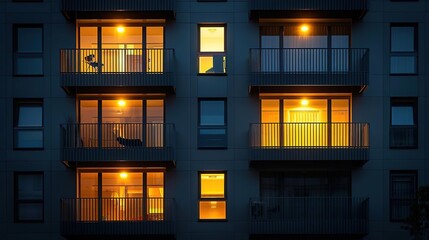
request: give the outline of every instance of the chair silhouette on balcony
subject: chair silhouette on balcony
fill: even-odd
[[[143,141],[142,143],[141,139],[128,138],[124,138],[119,136],[115,138],[117,140],[119,144],[123,145],[125,147],[139,147],[143,146]]]
[[[99,63],[97,62],[94,54],[91,54],[85,57],[84,58],[85,64],[86,62],[88,64],[87,71],[91,66],[95,71],[99,71],[98,70]],[[101,63],[101,66],[105,65]]]

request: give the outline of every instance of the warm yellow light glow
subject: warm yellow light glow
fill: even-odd
[[[122,33],[125,31],[125,28],[120,26],[118,27],[117,28],[117,32]]]
[[[118,103],[118,105],[122,107],[126,105],[126,102],[123,100],[119,100]]]
[[[129,176],[128,175],[126,172],[122,172],[121,174],[120,172],[120,178],[125,179]]]
[[[309,26],[304,24],[304,26],[303,24],[300,28],[301,32],[304,32],[305,33],[309,31]]]
[[[310,103],[309,102],[307,99],[303,99],[302,101],[301,99],[301,105],[306,106]]]

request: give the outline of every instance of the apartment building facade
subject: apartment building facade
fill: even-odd
[[[0,184],[4,190],[0,200],[0,239],[208,239],[410,239],[409,233],[401,228],[416,197],[417,187],[429,184],[428,146],[426,122],[429,118],[425,110],[428,104],[427,38],[429,2],[425,0],[325,0],[278,1],[274,0],[147,0],[1,0],[0,5],[0,104],[0,125],[5,134],[0,140]]]

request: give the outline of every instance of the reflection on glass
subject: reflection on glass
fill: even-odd
[[[224,117],[225,111],[225,102],[223,101],[200,101],[200,125],[205,126],[221,126],[225,125],[225,115]]]

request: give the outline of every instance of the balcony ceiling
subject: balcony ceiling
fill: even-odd
[[[250,0],[250,19],[254,20],[269,19],[279,19],[302,18],[317,18],[340,19],[348,19],[359,20],[367,13],[367,0],[292,0],[288,1],[268,0]]]

